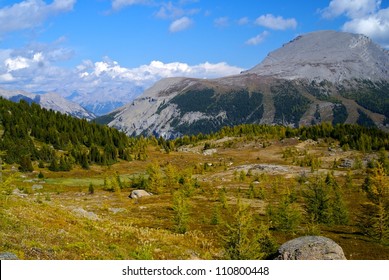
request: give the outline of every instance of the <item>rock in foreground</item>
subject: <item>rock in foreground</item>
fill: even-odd
[[[328,238],[320,236],[304,236],[289,241],[280,246],[278,250],[276,260],[346,260],[343,250],[339,245],[332,240]]]

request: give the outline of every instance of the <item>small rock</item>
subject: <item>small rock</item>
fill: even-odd
[[[133,190],[129,196],[129,198],[134,199],[140,198],[143,197],[151,196],[152,195],[144,190]]]
[[[24,198],[28,196],[27,194],[23,193],[18,189],[17,188],[13,190],[12,194],[22,198]]]
[[[82,208],[76,208],[71,211],[79,216],[92,220],[99,220],[99,217],[93,212],[89,212],[85,210]]]
[[[217,153],[217,149],[208,149],[203,151],[203,155],[208,156],[210,156],[216,153]]]
[[[328,238],[321,236],[306,236],[298,238],[289,241],[280,246],[278,250],[276,260],[346,260],[343,250],[339,245],[332,240]]]
[[[42,185],[38,185],[36,184],[32,186],[32,190],[38,190],[43,189],[43,186]]]
[[[109,208],[108,210],[113,213],[115,214],[120,212],[124,212],[126,210],[123,208]]]
[[[352,167],[354,164],[354,160],[346,158],[347,159],[342,159],[342,160],[338,167],[343,168],[352,168]]]

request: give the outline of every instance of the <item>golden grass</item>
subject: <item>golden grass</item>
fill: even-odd
[[[228,221],[230,210],[236,203],[238,195],[246,203],[251,205],[254,215],[266,222],[266,206],[270,203],[277,204],[283,194],[292,191],[296,193],[298,203],[302,203],[301,192],[304,186],[297,183],[296,178],[303,173],[312,174],[310,168],[297,166],[288,159],[282,158],[283,149],[290,147],[306,151],[310,154],[320,157],[322,164],[317,172],[326,173],[332,168],[334,159],[362,157],[360,153],[351,151],[330,153],[327,145],[293,141],[272,141],[263,147],[261,139],[253,140],[227,139],[234,142],[233,148],[225,145],[226,141],[214,141],[218,153],[208,156],[202,155],[201,148],[205,143],[201,143],[196,147],[189,147],[186,152],[172,152],[168,154],[158,150],[153,145],[148,148],[148,158],[144,161],[121,162],[109,167],[93,166],[88,170],[76,168],[70,172],[51,172],[46,169],[35,169],[43,172],[45,184],[36,179],[37,173],[24,174],[28,178],[20,178],[13,182],[11,190],[18,188],[25,193],[25,197],[0,191],[0,252],[5,251],[13,252],[22,259],[223,259],[223,249],[221,241],[221,225],[212,225],[212,217],[216,208],[220,206],[219,196],[222,188],[226,190],[226,209],[221,208],[220,212],[223,219]],[[189,199],[190,209],[189,231],[185,234],[174,233],[172,202],[172,190],[167,189],[161,194],[133,201],[127,197],[131,191],[129,180],[131,176],[144,173],[149,165],[156,162],[163,168],[169,163],[181,170],[191,168],[200,186]],[[366,199],[360,189],[364,175],[358,170],[351,170],[354,176],[352,188],[344,189],[344,197],[350,210],[350,225],[344,226],[320,227],[321,233],[333,239],[343,247],[347,258],[352,259],[389,259],[389,247],[379,244],[360,234],[356,225],[356,217],[358,206]],[[236,171],[255,164],[268,164],[279,165],[288,168],[288,172],[274,172],[266,170],[253,170],[251,175],[241,179]],[[125,187],[121,191],[113,192],[104,191],[102,187],[105,177],[114,175],[119,173]],[[272,234],[279,244],[305,233],[308,225],[304,222],[295,234],[272,231]],[[343,169],[335,169],[335,175],[339,184],[343,185],[347,171]],[[262,191],[263,199],[250,198],[249,193],[250,183],[253,183],[256,192]],[[32,190],[33,184],[42,184],[43,190]],[[89,194],[88,187],[92,183],[95,188],[95,194]],[[6,176],[12,173],[8,166]]]

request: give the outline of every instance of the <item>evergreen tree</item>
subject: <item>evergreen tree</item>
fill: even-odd
[[[263,259],[269,254],[274,252],[275,248],[274,243],[267,228],[263,225],[256,224],[252,214],[248,205],[244,205],[238,197],[238,201],[236,207],[231,214],[232,219],[225,224],[225,230],[223,230],[223,240],[225,252],[225,258],[233,260],[250,260]]]
[[[32,172],[34,169],[32,165],[31,159],[30,155],[25,155],[27,156],[23,156],[20,160],[20,164],[19,169],[21,172]]]
[[[362,204],[363,212],[361,216],[360,223],[361,228],[363,229],[365,233],[382,242],[387,242],[389,239],[389,180],[381,163],[379,163],[376,167],[371,170],[364,182],[363,189],[367,196],[369,202]]]
[[[332,215],[331,202],[330,189],[326,184],[322,177],[318,176],[310,181],[307,190],[303,194],[305,201],[305,209],[310,219],[317,223],[327,224],[331,224],[333,222]]]
[[[301,211],[298,205],[294,203],[292,197],[290,193],[286,193],[288,194],[284,194],[279,204],[276,206],[269,205],[267,212],[268,217],[271,224],[276,230],[290,232],[294,233],[297,229],[301,222],[302,216]]]
[[[59,171],[59,167],[58,160],[56,157],[52,157],[54,158],[52,159],[50,164],[48,168],[51,171],[55,171],[53,172]]]
[[[174,213],[175,231],[178,233],[182,234],[186,233],[188,229],[189,217],[189,205],[187,197],[180,191],[176,191],[173,196],[173,209]]]

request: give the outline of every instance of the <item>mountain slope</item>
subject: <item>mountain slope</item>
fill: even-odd
[[[29,103],[35,103],[41,106],[46,109],[51,109],[55,111],[79,118],[84,118],[88,120],[95,118],[94,114],[91,113],[82,107],[78,104],[67,100],[61,96],[55,93],[35,94],[23,91],[17,90],[6,90],[0,88],[0,96],[1,96],[12,101],[17,102],[21,100],[25,100]]]
[[[281,124],[295,127],[323,122],[340,123],[356,123],[369,126],[376,126],[384,130],[389,130],[389,53],[375,44],[365,36],[331,31],[322,31],[308,34],[299,37],[286,44],[281,48],[269,54],[265,60],[250,70],[239,75],[211,80],[181,78],[165,79],[157,83],[134,101],[114,111],[103,118],[106,122],[130,135],[155,135],[170,138],[184,134],[207,133],[218,130],[222,126],[250,123]]]

